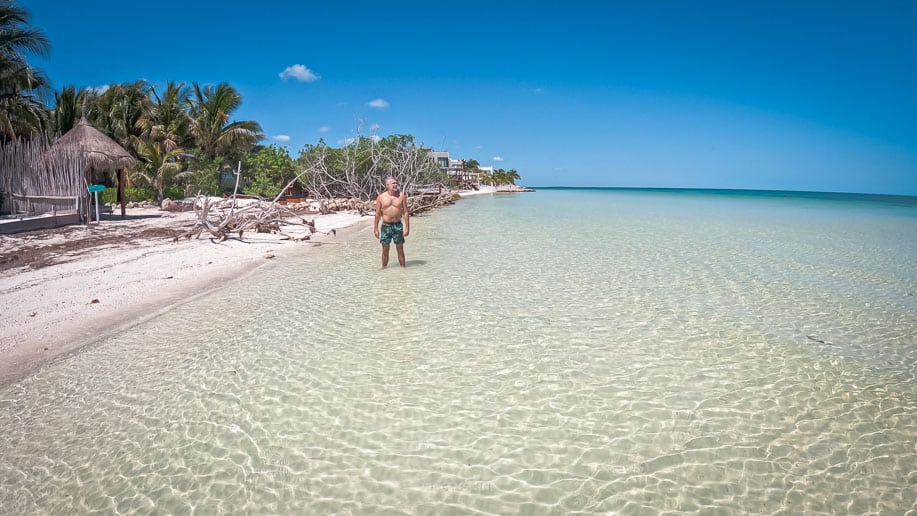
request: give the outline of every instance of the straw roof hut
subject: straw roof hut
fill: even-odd
[[[74,127],[55,142],[54,146],[60,148],[79,149],[89,166],[96,170],[106,170],[115,171],[133,166],[136,162],[135,158],[115,141],[91,125],[84,116]]]
[[[118,182],[118,200],[121,204],[121,211],[122,219],[125,215],[125,210],[123,190],[125,181],[124,174],[124,169],[132,166],[136,163],[136,159],[116,142],[97,129],[91,126],[84,115],[74,127],[55,142],[53,146],[54,150],[66,152],[79,152],[87,164],[86,179],[88,184],[93,184],[93,171],[102,172],[117,172]]]

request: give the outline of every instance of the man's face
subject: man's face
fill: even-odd
[[[389,193],[394,193],[398,191],[398,181],[393,179],[388,181],[387,180],[386,187]]]

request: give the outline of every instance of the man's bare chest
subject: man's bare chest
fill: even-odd
[[[385,208],[392,207],[401,208],[403,204],[403,196],[394,197],[390,196],[384,196],[381,200],[382,207]]]

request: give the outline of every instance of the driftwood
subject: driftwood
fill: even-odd
[[[314,220],[308,221],[302,217],[303,212],[325,214],[345,209],[356,210],[363,216],[375,213],[375,201],[352,197],[348,199],[325,199],[288,206],[279,202],[290,187],[306,175],[315,175],[316,169],[310,168],[303,171],[283,188],[273,200],[268,201],[258,197],[243,197],[238,195],[240,169],[236,175],[236,183],[232,197],[221,199],[198,195],[193,204],[197,219],[193,228],[176,238],[199,238],[205,231],[219,243],[236,234],[240,239],[246,231],[281,234],[287,240],[307,240],[316,232]],[[409,196],[409,210],[412,215],[421,214],[434,208],[453,204],[461,197],[440,184]],[[308,227],[308,234],[299,237],[293,236],[281,230],[284,225]],[[333,229],[325,234],[337,234]]]
[[[307,170],[289,182],[271,202],[257,197],[240,199],[238,194],[240,170],[237,170],[235,187],[232,197],[225,199],[216,199],[206,196],[198,195],[194,203],[194,208],[197,218],[194,228],[174,239],[189,238],[198,238],[205,230],[218,242],[224,241],[231,235],[237,234],[240,239],[246,230],[262,233],[277,233],[291,240],[309,240],[310,236],[316,232],[314,220],[308,221],[301,217],[294,211],[278,202],[285,193]],[[295,237],[281,231],[282,225],[303,226],[308,227],[309,233],[301,237]],[[337,234],[333,229],[326,234]]]
[[[423,213],[438,207],[454,204],[457,200],[461,199],[461,196],[445,188],[440,188],[436,191],[429,191],[416,194],[408,197],[410,214],[415,215]]]
[[[268,201],[255,197],[219,199],[205,196],[198,196],[193,203],[197,219],[193,228],[174,239],[197,238],[206,233],[219,242],[237,234],[240,239],[245,232],[276,233],[287,239],[296,241],[309,240],[311,235],[316,233],[337,234],[333,229],[329,232],[320,232],[315,229],[315,221],[306,219],[303,215],[314,214],[328,214],[343,210],[354,210],[365,216],[374,214],[374,201],[362,201],[355,199],[331,199],[308,201],[291,205],[287,205],[274,201]],[[444,190],[440,192],[424,192],[409,196],[409,210],[412,215],[419,215],[435,208],[453,204],[462,197],[450,191]],[[283,226],[300,226],[308,228],[308,234],[297,237],[282,230]]]
[[[199,195],[193,204],[197,219],[194,228],[174,239],[189,238],[198,238],[205,232],[219,242],[237,234],[240,239],[245,232],[252,231],[259,233],[278,233],[290,240],[307,240],[316,232],[314,220],[308,221],[279,203],[255,199],[240,206],[238,199],[217,199]],[[280,227],[285,226],[302,226],[308,228],[309,233],[301,237],[295,237],[282,231]]]

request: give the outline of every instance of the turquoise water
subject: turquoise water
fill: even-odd
[[[56,362],[0,392],[0,513],[161,512],[492,514],[643,513],[719,509],[727,513],[903,513],[917,508],[917,382],[917,204],[904,199],[690,191],[544,190],[535,193],[476,197],[412,221],[407,269],[378,270],[379,248],[368,229],[356,237],[287,261]]]

